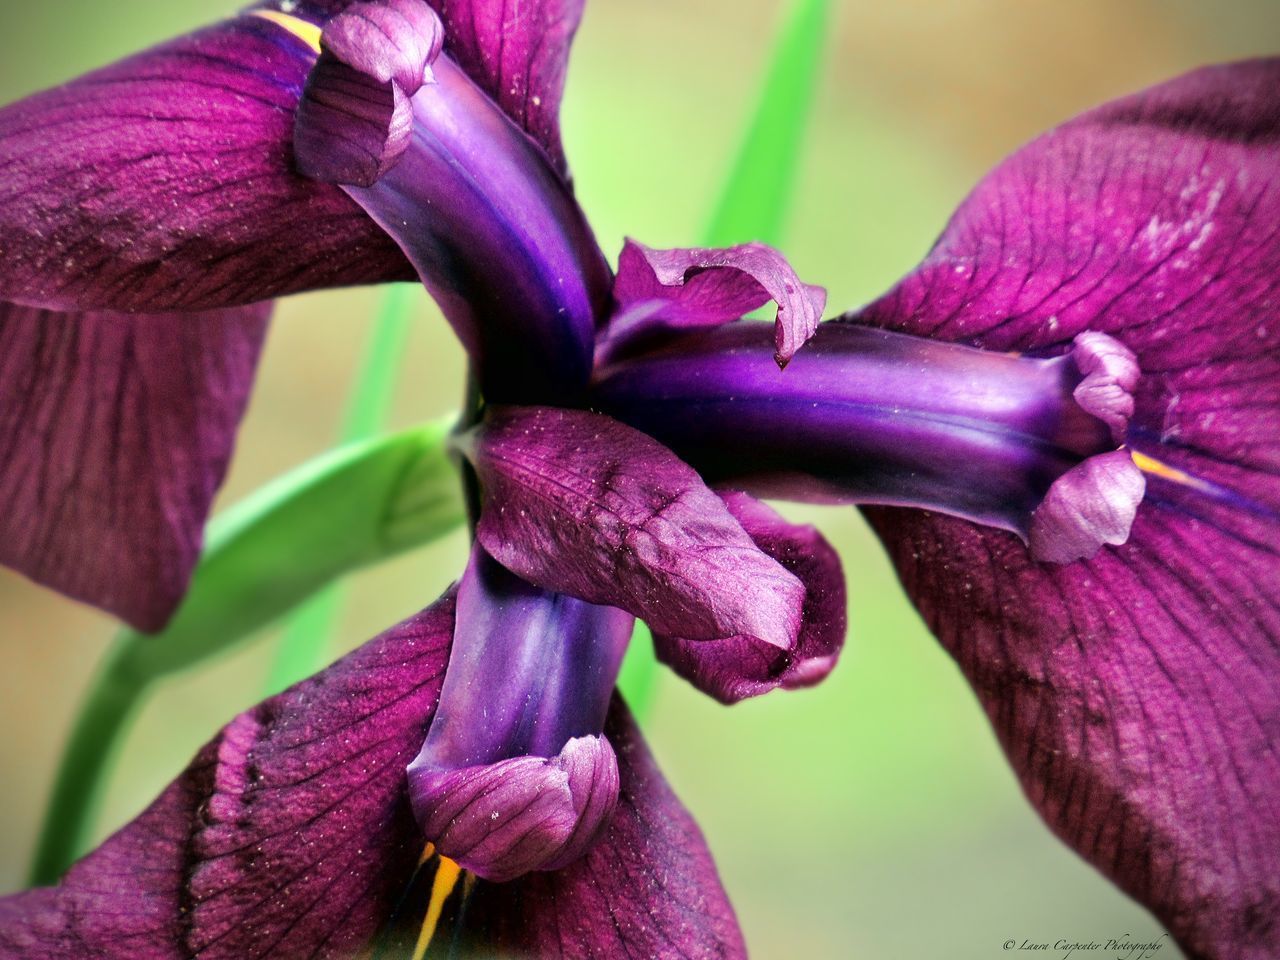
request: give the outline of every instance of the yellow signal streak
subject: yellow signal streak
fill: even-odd
[[[315,24],[297,17],[274,10],[255,10],[249,14],[273,23],[282,28],[305,43],[318,55],[321,51],[321,28]]]
[[[460,867],[454,860],[441,856],[433,882],[428,908],[412,956],[412,960],[422,960],[433,938],[446,902],[456,886],[462,871]],[[434,848],[429,844],[427,850],[434,852]]]
[[[1143,472],[1179,484],[1199,489],[1207,489],[1205,482],[1183,471],[1137,451],[1130,449],[1130,455],[1135,465]]]

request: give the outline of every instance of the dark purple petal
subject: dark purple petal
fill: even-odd
[[[392,912],[424,849],[408,800],[404,768],[419,747],[437,701],[453,626],[453,600],[448,595],[433,607],[383,634],[322,673],[236,717],[145,812],[70,870],[60,885],[0,900],[0,956],[38,960],[89,957],[111,960],[238,960],[354,957]]]
[[[614,287],[615,318],[610,329],[609,353],[616,354],[629,346],[663,332],[687,328],[716,325],[741,318],[773,299],[777,304],[775,328],[775,361],[782,368],[816,330],[826,301],[825,288],[803,284],[781,253],[761,243],[750,243],[725,249],[690,249],[656,250],[628,240],[619,258],[619,268]]]
[[[794,650],[780,650],[751,637],[741,636],[722,640],[693,641],[655,634],[654,641],[657,657],[699,689],[726,704],[778,688],[791,689],[817,684],[834,668],[844,641],[846,629],[846,593],[839,555],[814,527],[789,524],[768,506],[742,493],[723,493],[725,504],[759,547],[797,577],[806,588],[802,628]]]
[[[746,957],[746,947],[699,828],[664,781],[624,706],[616,700],[605,733],[616,750],[621,786],[619,805],[602,837],[582,859],[557,872],[531,874],[509,885],[477,884],[466,914],[468,924],[487,932],[486,942],[508,951],[506,955],[588,960],[617,957],[660,957],[675,960],[735,960]]]
[[[1090,112],[1039,139],[997,168],[963,204],[934,250],[916,272],[862,314],[862,319],[903,330],[1012,350],[1052,348],[1089,329],[1109,333],[1135,353],[1141,374],[1128,436],[1148,486],[1127,543],[1065,567],[1038,565],[1015,539],[945,518],[885,510],[871,514],[924,618],[960,663],[980,696],[1032,801],[1059,834],[1157,914],[1192,956],[1264,959],[1280,953],[1280,659],[1280,204],[1280,59],[1209,68]]]
[[[497,882],[510,880],[533,871],[556,869],[577,859],[593,844],[615,809],[619,787],[617,763],[612,748],[603,736],[572,738],[556,757],[519,756],[480,766],[438,769],[413,764],[409,768],[410,796],[423,833],[441,853],[483,878]]]
[[[691,639],[715,639],[746,634],[788,650],[799,633],[803,585],[761,550],[693,470],[648,436],[601,415],[567,409],[491,407],[482,426],[468,439],[467,450],[483,486],[483,508],[476,535],[486,550],[504,566],[536,585],[595,603],[619,607],[647,621],[657,631]]]
[[[584,0],[434,0],[434,4],[446,27],[446,51],[504,111],[544,149],[561,175],[566,172],[558,116],[572,40],[581,19]]]
[[[423,0],[389,0],[385,3],[356,3],[324,25],[321,41],[322,54],[308,78],[295,120],[294,143],[299,172],[316,180],[369,187],[396,164],[411,141],[413,117],[411,98],[431,76],[430,69],[443,45],[443,29],[437,16]]]
[[[0,303],[0,560],[40,583],[110,611],[144,631],[162,628],[182,598],[200,551],[209,506],[225,474],[239,421],[246,405],[270,309],[269,303],[195,315],[59,314]]]
[[[261,16],[248,15],[174,41],[0,110],[0,299],[57,309],[200,310],[253,302],[304,289],[412,278],[413,272],[391,239],[337,187],[303,178],[292,167],[293,116],[316,53],[291,32]]]

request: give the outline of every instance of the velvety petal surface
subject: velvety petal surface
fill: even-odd
[[[740,492],[721,493],[727,507],[760,548],[798,578],[805,585],[805,601],[802,615],[803,625],[794,650],[781,650],[748,635],[713,641],[693,641],[655,633],[654,642],[657,658],[706,694],[728,704],[778,688],[791,689],[817,684],[834,668],[844,642],[846,627],[846,591],[839,555],[813,526],[790,524],[768,506]]]
[[[1109,333],[1135,353],[1141,372],[1128,436],[1148,485],[1127,543],[1062,568],[1036,563],[1013,537],[937,516],[878,509],[871,515],[921,613],[972,681],[1033,803],[1061,836],[1157,914],[1192,957],[1265,958],[1280,950],[1280,527],[1280,60],[1263,60],[1201,70],[1085,114],[1017,152],[977,187],[920,268],[858,318],[878,325],[1005,350],[1052,350],[1087,329]]]
[[[477,884],[467,908],[467,922],[486,932],[488,941],[502,950],[502,956],[588,960],[619,957],[659,957],[674,960],[734,960],[746,957],[746,947],[700,830],[664,780],[621,700],[615,700],[605,731],[617,754],[621,786],[620,804],[601,838],[582,859],[557,872],[531,874],[509,885]]]
[[[541,407],[498,407],[489,410],[484,422],[465,444],[483,487],[483,506],[476,537],[502,565],[538,586],[600,604],[619,607],[647,621],[656,631],[697,640],[748,635],[777,647],[791,649],[799,632],[804,589],[799,580],[761,550],[696,472],[647,435],[601,415],[583,411]]]
[[[304,289],[414,278],[414,272],[389,237],[337,186],[311,181],[293,170],[293,115],[316,54],[301,38],[262,16],[247,15],[176,40],[0,110],[0,299],[57,309],[200,310],[253,302]]]
[[[722,249],[694,248],[655,250],[628,239],[622,251],[613,291],[615,308],[610,330],[609,355],[614,355],[669,331],[715,325],[736,320],[773,300],[778,305],[775,326],[775,361],[783,367],[817,328],[826,300],[825,288],[803,284],[780,252],[759,242]]]
[[[421,856],[423,844],[409,804],[404,769],[420,745],[438,698],[453,627],[453,599],[447,595],[433,607],[393,628],[322,673],[234,718],[145,812],[70,870],[60,885],[0,899],[0,957],[29,960],[87,957],[122,960],[349,958],[366,946],[391,912]]]
[[[161,628],[181,600],[200,551],[210,504],[225,474],[263,340],[270,303],[190,315],[61,314],[0,303],[0,562],[60,592],[103,608],[145,631]]]

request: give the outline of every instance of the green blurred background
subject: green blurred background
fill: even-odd
[[[818,523],[843,551],[850,590],[850,632],[843,663],[816,691],[777,694],[729,709],[712,704],[672,677],[662,675],[647,730],[666,774],[704,827],[756,957],[993,958],[1007,939],[1157,938],[1156,922],[1048,834],[1025,803],[967,687],[908,607],[879,550],[852,509],[786,509],[789,516]],[[875,295],[918,260],[971,183],[1004,154],[1041,130],[1089,106],[1201,64],[1273,51],[1280,45],[1280,3],[1259,2],[967,0],[875,4],[845,0],[837,5],[813,127],[784,247],[804,279],[828,285],[833,309],[851,307]],[[658,246],[690,244],[700,235],[740,136],[782,6],[773,0],[592,0],[575,52],[565,107],[566,138],[580,199],[611,254],[626,234]],[[78,699],[114,627],[109,620],[0,571],[0,725],[0,892],[19,887],[56,760]],[[280,306],[223,504],[329,446],[379,294],[360,290],[297,297]],[[220,0],[69,0],[20,6],[6,0],[0,39],[0,101],[7,101],[234,10],[239,4]],[[270,635],[200,671],[163,685],[141,713],[108,796],[103,833],[135,814],[220,723],[260,697],[269,664]],[[462,568],[466,539],[461,534],[354,578],[339,629],[346,649],[429,602]],[[447,411],[462,394],[462,356],[430,303],[421,297],[393,414],[396,427]]]

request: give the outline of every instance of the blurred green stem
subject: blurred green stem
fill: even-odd
[[[396,373],[410,330],[413,297],[419,288],[416,284],[394,284],[387,289],[370,337],[364,360],[356,377],[339,433],[341,443],[366,439],[383,429],[393,402],[397,378]],[[273,695],[313,673],[322,666],[343,607],[344,590],[335,582],[316,592],[293,613],[280,639],[267,677],[266,694]]]

